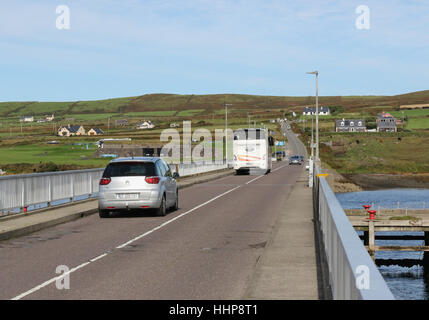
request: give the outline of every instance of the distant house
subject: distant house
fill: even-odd
[[[71,125],[73,126],[67,125],[69,126],[63,126],[58,129],[57,135],[60,136],[65,136],[67,137],[72,136],[76,136],[85,135],[85,128],[84,130],[83,126],[77,125]]]
[[[116,127],[120,126],[119,127],[128,125],[128,120],[126,119],[118,119],[116,120],[115,121],[115,125]]]
[[[365,132],[367,131],[365,121],[364,119],[354,119],[350,120],[342,119],[340,120],[335,120],[335,132]]]
[[[140,122],[137,126],[137,129],[151,129],[155,127],[155,125],[150,121],[145,121],[141,123]]]
[[[38,118],[37,123],[43,123],[48,121],[45,119],[39,119]]]
[[[391,114],[383,112],[383,113],[378,115],[377,120],[377,132],[396,132],[397,130],[397,124],[396,120]]]
[[[175,128],[180,127],[180,124],[178,123],[171,123],[170,126],[170,128]]]
[[[99,128],[90,128],[92,129],[88,130],[87,135],[91,136],[98,135],[102,135],[105,133]]]
[[[32,122],[34,121],[34,117],[32,116],[21,116],[20,118],[20,122]]]
[[[54,119],[54,115],[52,114],[53,115],[48,116],[50,115],[45,116],[45,120],[48,121],[53,121]]]
[[[305,107],[303,110],[303,115],[316,115],[316,108],[314,107]],[[330,110],[329,107],[318,107],[319,115],[328,115],[330,114]]]

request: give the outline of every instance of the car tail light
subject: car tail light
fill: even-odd
[[[102,178],[99,183],[101,185],[108,185],[111,181],[111,179],[109,178]]]
[[[156,176],[152,176],[154,177],[146,177],[145,180],[148,184],[158,184],[160,180],[160,178]]]

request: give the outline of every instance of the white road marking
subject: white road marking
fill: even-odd
[[[150,234],[183,217],[196,210],[216,200],[236,190],[242,186],[240,185],[221,194],[191,209],[179,215],[148,231],[116,247],[116,249],[121,249],[134,242],[140,239],[145,237]],[[81,264],[71,269],[67,272],[51,279],[11,299],[12,300],[19,300],[47,286],[84,267],[91,263],[101,259],[105,257],[115,250],[110,250],[104,253]],[[252,182],[265,176],[266,175],[261,175],[247,182],[246,184],[250,184]],[[272,171],[272,173],[286,166],[285,165]]]
[[[249,184],[254,181],[261,178],[262,177],[266,176],[265,175],[261,175],[247,182],[246,185]]]
[[[160,229],[174,221],[208,204],[225,195],[236,190],[237,189],[241,187],[242,186],[238,186],[225,192],[191,209],[186,212],[179,215],[174,218],[173,218],[149,231],[139,236],[138,236],[131,240],[121,245],[116,247],[116,249],[120,249],[125,247],[130,244],[154,232],[155,231]]]
[[[164,227],[174,221],[180,218],[185,216],[190,213],[230,193],[241,187],[240,185],[221,194],[177,216],[169,220],[147,232],[127,242],[116,247],[116,249],[120,249],[125,247],[130,244]],[[68,275],[90,264],[91,263],[103,258],[114,251],[113,249],[98,256],[71,269],[67,272],[51,279],[23,293],[11,299],[14,300],[19,300],[26,296],[31,294],[51,284],[67,275]]]
[[[280,167],[275,169],[276,170],[272,170],[272,172],[275,172],[287,166],[288,165],[284,165]]]

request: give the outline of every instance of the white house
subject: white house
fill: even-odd
[[[54,115],[52,114],[53,115],[48,116],[50,115],[45,116],[46,121],[53,121],[54,119]]]
[[[105,133],[99,128],[90,128],[92,129],[88,130],[87,135],[91,136],[98,135],[102,135]]]
[[[305,107],[303,111],[303,115],[316,115],[316,108],[314,107]],[[329,115],[330,113],[329,107],[318,107],[319,115]]]
[[[20,122],[32,122],[34,121],[34,117],[32,116],[21,116],[20,118]]]
[[[85,128],[84,130],[83,126],[77,125],[71,125],[73,126],[67,125],[69,126],[63,126],[58,129],[57,135],[60,136],[65,136],[67,137],[72,136],[85,135]]]
[[[155,127],[155,125],[149,120],[150,121],[145,121],[137,125],[137,129],[151,129]]]

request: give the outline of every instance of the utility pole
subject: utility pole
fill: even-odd
[[[109,136],[110,122],[110,117],[108,117],[108,128],[107,133]]]
[[[312,121],[311,136],[311,158],[313,161],[314,157],[314,133],[313,135],[314,128],[313,121],[314,123],[313,119],[314,120],[313,114],[310,116],[312,117]]]
[[[316,87],[316,159],[314,160],[319,161],[319,119],[318,97],[318,75],[319,75],[318,71],[314,71],[312,72],[307,72],[307,74],[313,74],[315,75]]]

